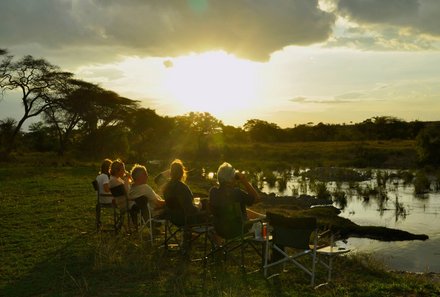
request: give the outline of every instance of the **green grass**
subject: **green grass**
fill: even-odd
[[[259,273],[242,274],[236,265],[231,262],[211,264],[205,277],[201,263],[184,261],[175,252],[165,253],[161,248],[153,248],[134,235],[105,233],[95,233],[95,195],[90,182],[95,176],[99,164],[84,165],[56,161],[57,167],[40,163],[3,164],[0,168],[0,231],[0,296],[192,296],[439,296],[440,285],[431,281],[428,276],[390,273],[365,255],[352,255],[338,259],[335,263],[334,283],[316,290],[309,287],[307,279],[301,271],[291,268],[289,272],[267,280]],[[256,254],[248,253],[247,262],[252,270],[259,263]],[[318,274],[323,277],[323,270]]]

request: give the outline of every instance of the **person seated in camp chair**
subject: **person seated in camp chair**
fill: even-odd
[[[147,184],[148,176],[148,172],[145,166],[135,164],[131,170],[131,175],[133,182],[129,191],[129,199],[135,202],[137,206],[138,206],[145,221],[149,220],[148,213],[148,204],[152,213],[152,217],[160,217],[163,212],[165,205],[165,201]]]
[[[187,256],[191,248],[191,244],[194,233],[194,228],[200,227],[204,230],[207,230],[208,216],[207,212],[198,208],[195,204],[193,195],[189,187],[185,184],[186,176],[186,171],[181,160],[175,159],[170,166],[170,180],[164,185],[163,192],[165,203],[165,216],[172,224],[182,229],[183,233],[183,244],[181,248],[181,253]]]
[[[99,203],[112,203],[112,201],[113,197],[111,195],[109,185],[110,168],[112,161],[113,160],[108,159],[104,159],[101,165],[101,168],[99,173],[97,177],[96,176],[96,181],[98,185],[99,197]]]
[[[170,179],[164,186],[163,193],[166,211],[173,224],[180,226],[187,224],[196,224],[205,222],[207,220],[207,216],[205,212],[200,210],[195,204],[193,195],[189,187],[185,184],[186,176],[186,171],[181,160],[177,159],[170,164]]]
[[[224,237],[230,237],[237,236],[243,231],[242,229],[248,220],[264,218],[264,215],[248,209],[246,207],[260,201],[260,197],[255,189],[248,181],[244,173],[237,171],[228,163],[224,162],[218,169],[217,173],[217,177],[219,185],[211,188],[209,194],[209,205],[214,221],[215,229],[219,236]],[[253,223],[249,223],[249,230]],[[241,184],[245,190],[240,189]]]
[[[127,200],[130,187],[131,179],[130,174],[126,171],[124,163],[119,159],[115,159],[112,163],[110,167],[110,174],[109,187],[114,197],[117,206],[120,210],[125,211],[130,211],[134,212],[137,210],[133,207],[135,203],[133,201]],[[118,193],[114,194],[116,188]],[[132,216],[133,222],[135,217],[136,216]]]
[[[104,207],[113,207],[113,197],[110,191],[109,184],[109,178],[110,172],[109,174],[110,166],[113,160],[108,159],[104,159],[101,165],[100,171],[95,180],[96,187],[95,189],[98,193],[97,197],[98,197],[96,205],[96,221],[98,229],[101,227],[101,209]]]

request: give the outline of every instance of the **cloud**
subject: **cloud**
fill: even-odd
[[[344,98],[336,97],[332,99],[315,99],[304,97],[296,97],[288,100],[291,102],[306,104],[310,103],[315,104],[334,104],[347,103],[351,103],[355,101],[351,100],[345,100]],[[347,97],[347,99],[352,99],[352,97]]]
[[[241,57],[256,60],[267,60],[271,53],[289,45],[306,45],[325,41],[330,36],[335,19],[334,15],[319,9],[318,0],[274,0],[270,1],[262,0],[249,1],[245,0],[232,0],[212,1],[202,0],[184,1],[180,0],[152,1],[131,0],[127,1],[105,0],[2,0],[0,7],[0,35],[4,44],[8,47],[30,44],[35,44],[44,48],[73,49],[80,47],[124,48],[127,55],[146,55],[162,57],[175,56],[195,52],[221,49]],[[108,49],[103,51],[102,55],[113,55]]]
[[[174,64],[172,60],[167,60],[163,61],[163,64],[165,68],[171,68],[175,65]]]
[[[440,2],[436,0],[349,0],[339,0],[336,7],[337,13],[357,23],[367,25],[388,25],[411,29],[418,34],[422,33],[440,37]]]
[[[335,36],[325,44],[330,47],[341,47],[360,48],[365,50],[382,51],[409,51],[434,50],[436,39],[427,35],[420,35],[409,32],[396,27],[385,27],[377,25],[370,25],[372,26],[364,27],[349,28],[341,35]]]
[[[401,24],[406,23],[408,18],[412,18],[416,17],[420,6],[419,0],[385,0],[387,1],[379,0],[339,0],[337,7],[340,13],[360,22],[367,23],[378,23]]]
[[[350,92],[352,93],[347,93],[339,95],[334,98],[337,100],[357,100],[361,98],[365,98],[365,94],[360,92]]]

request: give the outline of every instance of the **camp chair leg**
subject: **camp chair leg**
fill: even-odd
[[[96,210],[95,208],[96,214],[96,223],[97,231],[99,232],[101,225],[101,207],[99,203],[96,204]]]

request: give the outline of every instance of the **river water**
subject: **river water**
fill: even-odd
[[[405,184],[402,180],[394,179],[386,182],[383,187],[385,194],[379,199],[374,197],[368,198],[353,190],[353,183],[343,182],[338,183],[332,182],[325,183],[329,191],[342,191],[346,193],[346,203],[333,203],[342,211],[340,215],[360,225],[381,226],[398,229],[417,234],[425,234],[429,236],[429,240],[423,241],[418,240],[410,241],[386,242],[362,238],[349,238],[345,244],[354,252],[367,253],[385,265],[388,269],[415,272],[435,272],[440,273],[440,193],[432,191],[423,195],[416,195],[412,184]],[[281,196],[296,194],[314,194],[306,180],[297,176],[289,175],[287,182],[281,189],[276,185],[270,186],[266,181],[262,185],[262,192],[271,192]],[[373,179],[357,183],[356,187],[365,188],[365,187],[374,188],[378,183]]]

